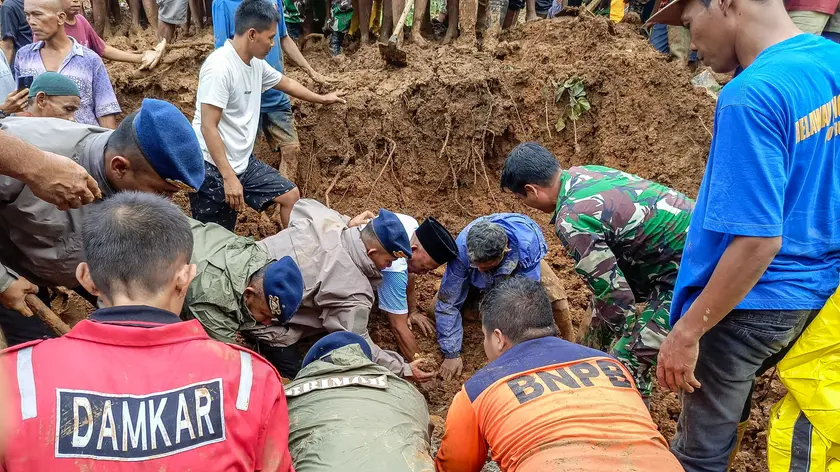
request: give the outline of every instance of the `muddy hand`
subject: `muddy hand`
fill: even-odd
[[[419,382],[424,382],[432,379],[438,374],[434,371],[430,372],[423,371],[420,367],[421,363],[427,362],[426,360],[421,358],[422,359],[417,359],[410,363],[409,365],[412,371],[412,380]]]
[[[316,83],[324,85],[336,82],[336,79],[330,76],[326,76],[320,73],[313,70],[310,74],[310,76]]]
[[[416,325],[424,336],[431,337],[435,332],[435,326],[431,320],[425,315],[419,312],[415,311],[409,314],[407,322],[409,329],[413,331],[413,327]]]
[[[13,282],[4,292],[0,293],[0,302],[5,308],[17,311],[25,316],[29,317],[34,316],[27,305],[25,299],[28,294],[38,294],[39,288],[26,279],[22,277]]]
[[[167,44],[166,39],[162,39],[154,49],[144,52],[141,62],[140,70],[150,70],[155,68],[163,58]]]
[[[354,217],[349,221],[348,226],[349,228],[360,226],[367,223],[376,216],[373,212],[367,210]]]
[[[333,104],[337,103],[346,104],[346,99],[342,98],[343,92],[333,92],[322,96],[323,99],[322,103],[327,104]]]
[[[458,378],[461,376],[463,369],[463,361],[461,357],[456,357],[458,358],[445,359],[441,365],[440,370],[441,375],[444,380],[449,380],[453,378]]]

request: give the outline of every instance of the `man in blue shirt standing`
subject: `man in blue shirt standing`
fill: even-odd
[[[262,94],[261,107],[261,128],[272,150],[281,154],[280,173],[294,183],[296,177],[300,147],[289,96],[283,92],[271,89]],[[266,0],[274,3],[281,14],[277,29],[276,39],[273,46],[265,60],[279,72],[284,72],[283,51],[316,82],[320,84],[326,84],[334,80],[315,71],[304,57],[292,38],[288,35],[283,13],[282,0]],[[242,0],[214,0],[212,13],[215,47],[218,48],[234,36],[234,14]]]
[[[703,62],[717,72],[728,72],[742,66],[744,70],[723,88],[718,101],[710,153],[689,230],[671,308],[672,331],[660,347],[657,375],[660,384],[682,392],[682,410],[671,449],[688,472],[726,470],[730,455],[736,449],[738,424],[748,410],[755,377],[778,361],[840,283],[840,69],[840,46],[820,37],[803,34],[789,19],[782,0],[675,0],[650,21],[688,27]]]
[[[466,226],[455,240],[458,256],[447,265],[434,305],[435,321],[439,344],[444,358],[439,372],[445,380],[461,375],[463,364],[460,354],[463,340],[462,312],[476,312],[481,297],[498,283],[512,276],[519,275],[540,281],[551,302],[555,321],[564,337],[571,339],[571,317],[566,294],[561,281],[544,259],[548,248],[541,229],[538,224],[525,215],[513,213],[499,213],[476,219]]]

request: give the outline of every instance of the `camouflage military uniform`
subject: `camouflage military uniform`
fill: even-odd
[[[599,166],[570,167],[561,174],[561,187],[554,218],[555,232],[576,262],[576,271],[592,290],[592,323],[584,339],[586,345],[609,352],[623,362],[634,375],[637,385],[643,396],[650,397],[658,350],[669,330],[669,310],[694,201],[664,186],[621,171]],[[646,302],[644,309],[637,313],[636,302]]]

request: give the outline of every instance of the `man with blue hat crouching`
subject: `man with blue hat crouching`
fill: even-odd
[[[238,333],[259,350],[262,346],[247,334],[260,326],[269,325],[275,320],[281,325],[288,322],[300,306],[303,290],[303,280],[299,269],[291,257],[283,257],[276,260],[271,258],[264,247],[250,238],[236,236],[217,224],[205,224],[190,218],[194,243],[191,262],[197,266],[197,275],[190,286],[181,315],[188,319],[198,319],[209,335],[216,340],[229,343],[241,343]]]
[[[305,199],[297,202],[291,214],[290,227],[261,241],[239,236],[218,225],[193,222],[195,245],[193,263],[198,265],[200,275],[192,286],[185,305],[185,315],[197,318],[215,339],[230,340],[237,331],[277,368],[284,377],[293,378],[300,369],[302,354],[297,343],[302,339],[327,332],[345,331],[362,335],[371,347],[375,361],[397,374],[423,380],[433,375],[420,370],[417,363],[408,364],[398,353],[380,349],[370,339],[367,332],[368,317],[374,301],[373,285],[381,282],[381,271],[399,258],[411,257],[411,249],[407,235],[397,216],[384,209],[363,229],[352,227],[351,219],[328,208],[319,202]],[[302,275],[302,297],[295,312],[284,309],[282,318],[276,316],[267,323],[239,323],[249,311],[253,318],[255,309],[248,304],[249,294],[247,277],[269,260],[281,260],[285,258],[293,260]],[[239,290],[228,289],[230,283],[238,283]]]
[[[71,158],[85,168],[97,183],[105,199],[117,192],[130,190],[167,195],[171,195],[181,190],[195,190],[202,184],[204,177],[203,157],[196,137],[187,118],[171,103],[146,98],[138,111],[127,116],[116,130],[51,118],[12,117],[4,119],[0,125],[0,130],[16,136],[40,149]],[[7,336],[10,345],[54,335],[36,318],[23,318],[20,314],[32,315],[24,300],[27,294],[36,294],[48,302],[46,287],[63,286],[70,288],[80,287],[75,275],[76,266],[82,261],[81,223],[85,208],[62,211],[34,196],[29,188],[21,182],[9,177],[0,177],[0,314],[0,325]],[[93,302],[94,298],[79,288],[78,292]]]
[[[302,369],[294,381],[285,387],[290,421],[289,449],[297,472],[324,472],[336,470],[347,472],[434,472],[434,463],[430,455],[429,413],[424,397],[413,385],[372,361],[372,353],[364,338],[354,333],[341,331],[330,334],[315,343],[305,356]]]

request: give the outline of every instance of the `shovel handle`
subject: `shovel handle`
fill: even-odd
[[[59,335],[63,335],[70,331],[70,327],[65,323],[48,307],[36,296],[32,294],[26,296],[25,300],[31,311],[39,318],[54,332]]]
[[[389,43],[396,43],[401,33],[409,12],[414,5],[414,0],[406,0],[405,6],[400,17],[396,26],[393,33],[389,39]]]

